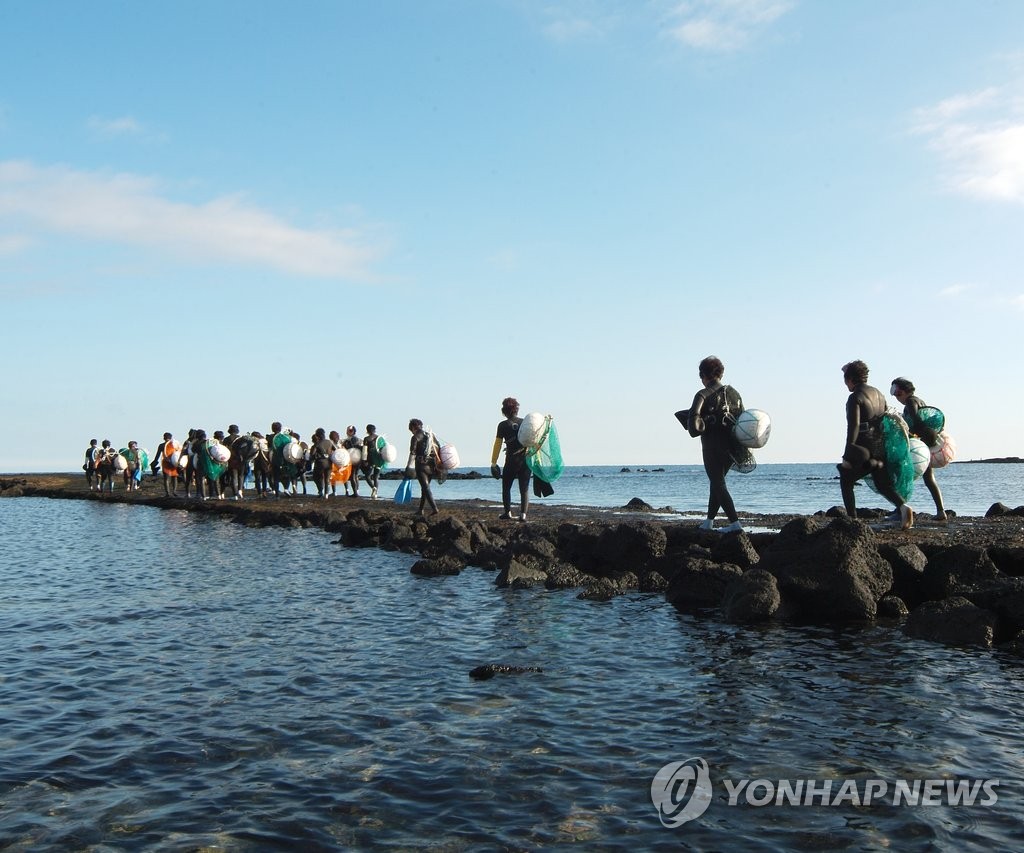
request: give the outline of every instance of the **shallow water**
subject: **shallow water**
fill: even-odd
[[[887,625],[847,631],[777,627],[742,628],[678,614],[659,596],[630,595],[604,603],[578,601],[573,592],[497,590],[491,573],[471,568],[458,577],[426,579],[409,575],[412,556],[344,549],[319,530],[246,529],[222,520],[147,507],[25,498],[0,501],[0,653],[3,659],[0,788],[0,844],[14,850],[364,849],[544,849],[559,844],[588,849],[1011,849],[1021,844],[1021,664],[992,653],[954,650],[906,639]],[[729,806],[724,779],[920,779],[949,777],[1002,780],[994,806]],[[715,795],[705,815],[676,829],[663,828],[650,796],[651,781],[663,764],[699,756],[709,764]],[[544,671],[472,681],[467,672],[487,662],[537,667]]]

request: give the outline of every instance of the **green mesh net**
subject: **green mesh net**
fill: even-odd
[[[564,467],[557,431],[551,416],[546,416],[541,439],[536,447],[527,449],[526,454],[526,464],[535,476],[549,483],[555,482],[560,476]]]
[[[866,482],[871,489],[879,493],[874,477],[890,477],[895,492],[906,502],[913,493],[914,471],[907,428],[901,416],[891,411],[882,416],[880,425],[882,450],[884,454],[885,468],[876,474],[867,477]]]
[[[937,433],[943,430],[945,423],[943,412],[934,406],[922,406],[917,411],[917,420],[922,424]]]
[[[227,471],[227,465],[220,463],[214,461],[210,455],[208,441],[204,441],[200,443],[195,456],[196,469],[199,474],[213,480],[217,480]]]

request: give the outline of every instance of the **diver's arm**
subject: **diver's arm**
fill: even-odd
[[[847,437],[846,441],[847,445],[855,444],[860,430],[860,407],[855,395],[851,394],[848,399],[846,404],[847,426]]]
[[[703,391],[698,391],[695,395],[690,410],[688,431],[691,437],[697,437],[703,433],[705,427],[701,413],[706,399]]]

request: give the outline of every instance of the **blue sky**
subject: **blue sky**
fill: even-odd
[[[403,444],[409,417],[421,417],[471,465],[486,465],[503,396],[556,416],[567,464],[698,464],[701,451],[671,417],[696,392],[698,360],[717,353],[748,405],[770,412],[775,427],[760,462],[833,461],[843,452],[845,398],[840,366],[861,357],[884,393],[895,375],[910,376],[924,399],[943,408],[963,459],[1022,454],[1020,377],[1024,303],[1024,4],[966,2],[833,3],[780,0],[665,2],[568,1],[96,3],[8,0],[0,5],[0,288],[6,356],[0,471],[74,470],[90,437],[154,447],[164,430],[265,429],[276,419],[302,434],[370,422]]]

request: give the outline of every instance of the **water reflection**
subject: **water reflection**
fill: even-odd
[[[305,849],[438,846],[542,849],[557,843],[621,850],[684,845],[697,849],[1007,847],[1018,838],[1021,736],[1013,725],[1021,687],[1017,666],[990,654],[950,650],[906,639],[884,626],[837,632],[820,628],[738,627],[678,614],[658,596],[631,595],[605,603],[578,601],[573,591],[497,590],[491,573],[470,569],[458,577],[427,579],[409,575],[412,557],[342,549],[317,530],[245,529],[222,521],[144,508],[24,499],[0,502],[0,645],[5,665],[0,836],[25,849],[81,849],[91,845],[154,849],[301,845]],[[999,805],[989,809],[729,807],[721,779],[1002,777]],[[719,787],[707,816],[674,832],[661,827],[649,796],[650,781],[664,763],[693,756],[705,758]],[[476,682],[467,673],[485,662],[541,667],[543,672]]]

